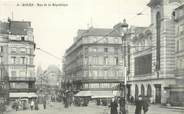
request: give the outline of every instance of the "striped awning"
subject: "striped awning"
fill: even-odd
[[[112,98],[116,96],[120,96],[120,92],[118,91],[92,91],[92,98]]]
[[[73,96],[84,97],[91,96],[91,91],[81,91],[76,94]]]
[[[9,93],[9,97],[12,98],[36,98],[37,96],[37,94],[32,92],[28,93],[24,92],[19,92],[21,93],[15,92],[17,93]]]

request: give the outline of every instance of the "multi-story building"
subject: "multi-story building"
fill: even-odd
[[[152,101],[152,102],[159,103],[165,103],[169,102],[169,99],[171,95],[168,89],[171,85],[175,85],[176,83],[175,68],[175,50],[176,46],[175,39],[175,22],[173,21],[174,9],[181,5],[183,1],[177,0],[149,0],[151,1],[147,4],[151,9],[151,25],[148,27],[143,29],[140,33],[133,35],[132,36],[132,44],[133,48],[131,48],[131,70],[129,83],[131,86],[131,95],[136,97],[139,95],[146,95],[150,97]],[[135,28],[135,31],[140,31],[136,29],[141,29],[135,27]]]
[[[7,65],[7,61],[8,53],[7,55],[8,45],[7,47],[8,38],[5,37],[5,35],[3,35],[4,30],[2,26],[1,28],[2,25],[3,27],[3,23],[0,22],[0,40],[1,41],[0,44],[0,100],[1,98],[0,103],[2,99],[8,99],[8,73],[6,63]]]
[[[130,54],[129,52],[130,58],[130,73],[128,76],[128,85],[132,86],[131,87],[131,95],[135,97],[135,99],[137,99],[139,95],[147,95],[151,97],[152,92],[151,87],[152,89],[154,85],[151,84],[151,79],[154,72],[154,67],[152,67],[152,35],[151,30],[147,27],[133,27],[133,25],[130,29],[131,33],[133,33],[130,38]],[[147,93],[145,92],[147,89]]]
[[[35,54],[34,56],[35,44],[33,34],[33,29],[31,26],[31,22],[25,21],[13,21],[9,19],[8,22],[1,22],[1,35],[4,39],[8,39],[4,47],[6,46],[6,53],[7,57],[2,60],[7,71],[9,82],[9,98],[27,98],[36,97],[35,91],[36,93],[35,85],[34,66],[33,61]]]
[[[178,105],[184,105],[184,5],[180,5],[180,6],[176,8],[173,12],[173,19],[175,23],[175,42],[176,46],[175,51],[175,59],[176,65],[175,70],[176,84],[170,85],[170,86],[166,88],[169,93],[170,97],[170,100],[171,104]]]
[[[92,91],[93,97],[95,97],[95,95],[102,95],[102,93],[97,93],[102,90],[104,95],[114,95],[112,91],[117,91],[117,88],[121,81],[122,83],[123,81],[123,62],[122,49],[121,47],[122,43],[121,38],[119,32],[114,30],[115,29],[110,29],[94,28],[92,27],[87,30],[79,30],[78,33],[77,37],[74,38],[74,42],[72,46],[67,50],[66,51],[65,55],[65,59],[63,67],[65,69],[63,69],[65,77],[65,81],[70,83],[65,84],[69,87],[73,86],[71,87],[75,90],[90,91]]]

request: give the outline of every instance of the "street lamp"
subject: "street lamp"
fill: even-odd
[[[128,29],[128,24],[127,24],[125,19],[124,18],[123,23],[119,24],[120,25],[120,29],[121,35],[122,45],[124,57],[124,66],[123,64],[124,70],[124,93],[125,107],[124,107],[126,111],[127,114],[127,108],[126,104],[127,100],[127,91],[126,93],[127,89],[126,87],[127,85],[127,66],[128,68],[127,63],[127,59],[126,61],[127,57],[127,49],[128,45],[127,41]]]

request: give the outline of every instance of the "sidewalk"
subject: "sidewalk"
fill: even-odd
[[[161,105],[160,108],[164,108],[173,109],[184,110],[184,107],[171,106],[165,106]]]

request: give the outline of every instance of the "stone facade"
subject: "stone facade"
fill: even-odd
[[[148,5],[151,9],[151,25],[148,27],[142,30],[142,32],[138,33],[138,39],[137,37],[133,37],[133,42],[132,46],[136,47],[138,45],[137,49],[142,48],[144,49],[136,51],[135,53],[135,48],[131,48],[131,53],[133,53],[131,58],[132,64],[131,63],[132,70],[130,76],[129,84],[132,85],[131,88],[131,95],[135,97],[137,97],[137,95],[146,95],[150,97],[152,102],[157,103],[167,103],[170,95],[166,88],[170,86],[171,85],[175,85],[176,83],[175,70],[176,66],[175,57],[175,51],[176,47],[175,38],[175,27],[176,25],[173,18],[173,13],[174,9],[181,5],[182,2],[177,0],[151,0],[149,4]],[[137,56],[142,56],[144,60],[145,58],[144,54],[145,55],[149,55],[147,54],[151,54],[151,56],[149,60],[151,65],[151,69],[149,73],[145,72],[138,76],[136,75],[134,70],[141,69],[138,67],[134,68],[135,64],[137,64],[135,61]],[[145,44],[146,40],[151,40],[151,43]],[[136,42],[138,42],[144,42],[139,45],[140,44]],[[145,39],[145,41],[142,41],[142,39]]]
[[[78,33],[77,37],[74,38],[74,43],[66,52],[63,70],[65,74],[65,82],[72,82],[72,85],[75,90],[110,90],[117,89],[116,87],[118,86],[120,82],[123,82],[123,65],[122,50],[121,46],[122,42],[119,33],[118,33],[112,29],[109,29],[95,28],[92,27],[87,30],[79,30]]]
[[[1,22],[1,29],[0,34],[2,39],[6,39],[6,43],[2,40],[0,41],[2,45],[0,46],[4,48],[5,49],[1,49],[6,52],[4,56],[0,56],[2,57],[2,61],[6,69],[9,81],[9,96],[11,99],[11,95],[15,93],[18,96],[13,96],[13,98],[19,98],[18,94],[22,92],[23,93],[31,92],[36,93],[35,84],[34,66],[33,62],[34,58],[35,42],[34,44],[33,30],[31,27],[31,22],[25,21],[13,21],[9,19],[8,22]]]

